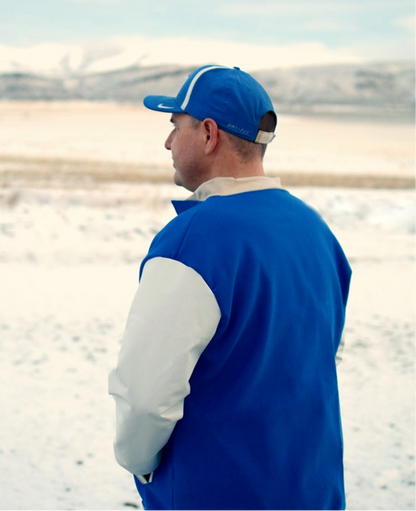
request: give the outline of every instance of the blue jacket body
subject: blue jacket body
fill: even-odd
[[[155,238],[142,266],[153,257],[172,258],[192,268],[201,275],[214,294],[221,310],[221,319],[215,335],[201,355],[190,380],[191,392],[185,399],[183,417],[177,424],[164,450],[161,462],[149,484],[136,483],[146,509],[344,509],[343,442],[335,358],[342,335],[351,271],[342,249],[328,227],[316,212],[283,189],[267,189],[226,196],[213,196],[202,202],[174,202],[178,215]]]

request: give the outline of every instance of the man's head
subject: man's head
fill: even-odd
[[[182,170],[179,166],[179,159],[186,155],[186,161],[198,165],[195,172],[205,165],[204,155],[212,157],[209,162],[213,163],[213,148],[223,155],[225,149],[236,154],[242,164],[252,163],[254,159],[261,161],[268,143],[273,139],[277,118],[271,101],[264,89],[253,77],[237,68],[229,68],[222,66],[204,66],[191,73],[176,97],[164,96],[147,96],[144,100],[144,105],[150,109],[172,114],[171,120],[176,128],[165,143],[166,148],[172,150],[176,171],[175,182],[189,188],[189,186],[181,183],[178,175]],[[187,130],[187,136],[191,135],[190,147],[186,148],[186,144],[177,143],[178,151],[172,143],[178,133],[179,124],[196,130],[200,133],[194,134]],[[202,154],[198,143],[200,134],[204,136],[205,141],[210,141],[209,152],[205,147]],[[189,122],[183,119],[191,115]],[[179,154],[179,148],[187,154]],[[215,167],[218,171],[218,157]],[[223,175],[220,169],[216,175]],[[183,137],[178,137],[179,142],[183,141]],[[215,140],[215,147],[211,144]],[[211,168],[211,178],[213,173]]]

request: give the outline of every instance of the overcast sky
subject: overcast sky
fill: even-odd
[[[258,61],[258,67],[264,67],[268,60],[274,59],[273,65],[288,65],[292,59],[294,64],[379,60],[414,59],[414,0],[213,0],[207,1],[193,0],[0,0],[0,46],[27,47],[43,43],[78,44],[103,47],[131,42],[141,46],[143,55],[147,51],[154,54],[153,61],[163,60],[167,62],[188,63],[196,60],[215,61],[232,58],[236,66],[251,61],[251,68]]]

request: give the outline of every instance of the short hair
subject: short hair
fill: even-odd
[[[268,145],[249,141],[231,134],[227,133],[227,135],[238,155],[243,163],[247,163],[253,159],[259,157],[263,159]],[[273,132],[276,125],[276,115],[270,111],[265,114],[261,119],[259,125],[259,130],[267,132]]]
[[[254,142],[252,142],[225,131],[221,130],[226,136],[243,163],[247,163],[258,156],[263,159],[267,148],[267,144],[261,144]],[[276,126],[276,116],[274,112],[269,111],[261,118],[258,129],[266,132],[273,132]],[[200,126],[201,121],[196,118],[191,116],[191,126],[196,129]]]
[[[191,127],[195,129],[197,129],[200,125],[202,121],[188,114],[190,118],[191,122]]]

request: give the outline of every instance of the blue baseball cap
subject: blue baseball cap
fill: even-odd
[[[263,87],[250,75],[236,67],[232,68],[216,65],[207,65],[197,69],[189,76],[176,97],[157,95],[152,95],[145,97],[143,102],[146,107],[152,110],[169,113],[186,113],[202,121],[208,118],[214,119],[220,129],[247,140],[265,145],[274,139],[274,132],[267,132],[259,130],[259,124],[262,117],[269,112],[273,113],[277,124],[277,117],[270,99]]]

